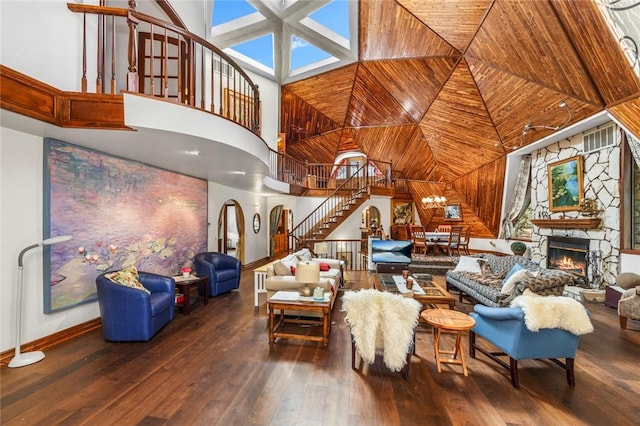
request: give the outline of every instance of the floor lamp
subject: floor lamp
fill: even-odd
[[[72,237],[69,235],[47,238],[39,243],[28,246],[21,251],[18,258],[18,283],[16,301],[16,320],[15,343],[15,354],[12,360],[9,362],[8,367],[13,368],[26,366],[37,362],[45,358],[45,354],[41,351],[36,351],[21,353],[20,348],[21,344],[22,318],[23,268],[23,264],[22,260],[25,253],[30,250],[41,246],[54,244],[70,240]]]

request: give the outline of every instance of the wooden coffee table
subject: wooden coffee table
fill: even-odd
[[[462,365],[464,375],[468,376],[464,353],[462,346],[461,336],[463,331],[469,330],[475,326],[475,320],[468,315],[464,313],[452,310],[432,309],[422,311],[421,316],[423,320],[432,326],[434,341],[434,349],[437,368],[441,373],[441,363],[449,363]],[[453,351],[441,349],[441,338],[443,329],[445,331],[454,331],[456,334],[455,346]],[[453,358],[443,358],[440,354],[452,354]]]
[[[203,304],[207,306],[209,297],[209,277],[199,277],[191,274],[189,277],[185,277],[179,276],[173,277],[177,287],[183,295],[183,303],[182,304],[175,305],[182,308],[182,313],[185,315],[189,315],[191,306],[190,299],[191,288],[196,287],[201,284],[203,284],[204,288]]]
[[[417,280],[414,280],[414,286],[418,284],[423,291],[420,293],[414,291],[413,298],[421,303],[425,306],[432,306],[444,304],[448,305],[449,309],[453,310],[455,308],[456,298],[444,289],[436,285],[432,281],[418,278]],[[401,293],[401,289],[399,289],[394,280],[394,274],[379,274],[373,274],[373,282],[374,286],[377,290],[395,293]],[[410,275],[415,277],[415,274]]]
[[[300,297],[297,291],[278,291],[272,297],[267,300],[267,307],[269,314],[269,343],[273,344],[276,338],[287,339],[296,339],[308,341],[315,341],[322,342],[324,347],[328,345],[328,339],[331,329],[331,299],[326,299],[323,301],[315,301],[309,297]],[[291,332],[287,333],[279,331],[285,323],[289,323],[311,325],[322,325],[322,336],[312,335],[297,334]],[[304,312],[314,312],[322,314],[322,317],[317,320],[311,319],[289,318],[285,317],[284,310],[292,310]],[[278,320],[276,322],[276,310],[280,311]]]

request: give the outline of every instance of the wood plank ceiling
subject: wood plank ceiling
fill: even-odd
[[[536,129],[523,136],[523,128],[528,123],[551,126],[570,125],[606,108],[632,131],[638,130],[640,83],[592,1],[548,0],[359,0],[359,62],[336,70],[282,86],[282,132],[286,133],[287,154],[301,160],[332,163],[337,154],[347,149],[357,149],[374,159],[387,160],[410,181],[409,187],[415,201],[437,192],[462,205],[465,226],[471,225],[475,236],[496,237],[499,227],[506,154],[548,135],[552,130]],[[442,213],[420,211],[421,222],[434,226],[442,220]],[[569,108],[560,108],[563,101]]]

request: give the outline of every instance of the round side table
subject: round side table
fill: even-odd
[[[421,317],[423,320],[432,326],[434,341],[434,348],[437,370],[441,373],[441,363],[448,363],[462,365],[464,376],[468,376],[468,374],[461,338],[462,332],[470,330],[475,324],[475,320],[468,315],[464,313],[452,310],[438,309],[430,309],[422,312]],[[440,349],[442,331],[452,331],[456,332],[456,338],[454,350],[444,350]],[[440,357],[444,354],[452,354],[452,358]]]

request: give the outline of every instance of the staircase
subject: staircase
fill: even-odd
[[[363,171],[367,167],[364,165],[348,179],[339,186],[312,212],[295,227],[290,233],[298,246],[305,243],[319,242],[325,239],[369,198],[369,193],[367,183],[366,175]]]

